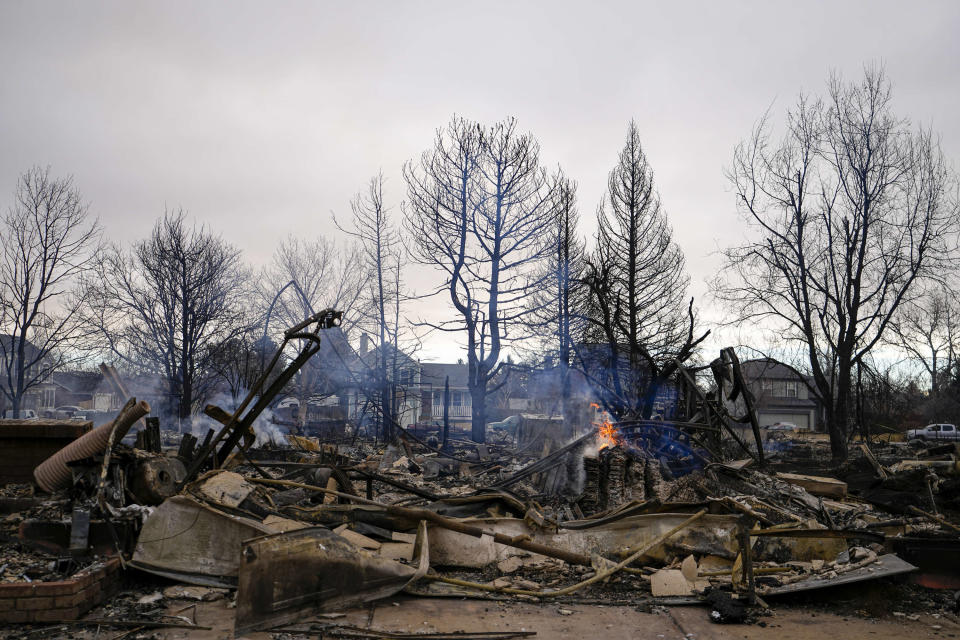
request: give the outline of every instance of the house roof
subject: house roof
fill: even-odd
[[[71,393],[76,394],[93,394],[101,382],[102,376],[99,372],[89,371],[57,371],[52,374],[51,378],[51,382],[62,387]]]
[[[320,347],[317,353],[304,365],[304,369],[311,369],[318,372],[318,386],[322,388],[324,393],[334,393],[339,389],[355,386],[362,383],[367,368],[347,339],[342,330],[338,326],[320,332]]]
[[[467,388],[468,384],[468,368],[466,364],[458,363],[421,363],[421,386],[425,386],[431,385],[435,388],[443,388],[445,383],[446,377],[449,376],[450,384],[450,388]]]
[[[741,363],[741,370],[748,385],[755,384],[762,380],[777,380],[805,382],[812,384],[812,378],[808,376],[800,376],[788,367],[771,359],[756,359]],[[796,409],[807,409],[819,406],[817,400],[811,397],[806,398],[798,397],[769,397],[762,400],[762,409],[768,411],[779,409],[783,410]],[[755,395],[759,392],[754,388]]]
[[[10,353],[18,337],[10,334],[0,334],[0,353],[5,354]],[[27,339],[25,345],[26,358],[29,361],[35,360],[39,354],[39,348]]]
[[[120,379],[129,393],[136,398],[166,396],[170,393],[168,384],[163,377],[155,374],[148,374],[126,375],[120,372]],[[112,387],[104,379],[101,391],[112,391]]]
[[[384,345],[379,345],[369,350],[364,354],[356,356],[370,368],[375,368],[377,365],[377,360],[380,356],[381,350],[386,353],[389,363],[396,354],[398,367],[408,367],[412,365],[416,365],[417,361],[401,349],[396,348],[393,344],[388,344]]]
[[[755,359],[741,363],[741,370],[745,378],[749,381],[764,379],[791,380],[812,379],[808,376],[799,376],[790,368],[771,359]]]

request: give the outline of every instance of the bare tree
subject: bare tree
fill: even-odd
[[[890,335],[887,340],[904,351],[910,359],[923,367],[930,379],[930,394],[937,397],[941,390],[942,383],[953,369],[960,346],[960,306],[949,289],[938,288],[924,292],[921,296],[907,302],[901,311],[890,323]]]
[[[683,253],[675,243],[653,180],[653,171],[642,149],[636,124],[631,120],[626,141],[616,166],[609,175],[606,198],[598,213],[598,231],[595,251],[587,259],[584,281],[590,292],[587,315],[587,334],[590,345],[578,349],[578,360],[607,410],[616,417],[650,417],[659,389],[676,371],[677,363],[688,360],[710,332],[697,336],[693,300],[686,301],[688,282]]]
[[[95,220],[90,220],[88,209],[70,177],[57,179],[51,176],[48,168],[33,167],[20,176],[12,204],[3,219],[0,246],[2,257],[0,268],[0,387],[4,399],[9,401],[13,417],[20,417],[25,395],[47,379],[51,373],[77,360],[79,352],[75,348],[82,329],[78,319],[79,299],[69,293],[90,266],[90,259],[99,242],[100,228]]]
[[[446,292],[456,312],[456,320],[431,324],[434,329],[466,333],[468,384],[472,401],[472,440],[484,442],[488,384],[503,369],[502,350],[529,311],[527,299],[531,291],[539,287],[545,276],[539,266],[550,252],[550,231],[554,224],[555,186],[539,163],[539,143],[529,134],[518,133],[515,120],[511,119],[486,127],[455,116],[446,128],[438,131],[433,148],[405,166],[409,203],[405,218],[415,257],[423,264],[435,266],[446,275],[437,293]]]
[[[399,395],[409,389],[399,385],[401,359],[401,304],[409,298],[404,291],[402,276],[402,250],[399,232],[391,219],[390,212],[384,201],[384,180],[382,172],[371,178],[366,188],[358,193],[351,203],[352,218],[350,226],[346,228],[337,223],[337,227],[358,241],[368,282],[364,295],[366,302],[363,306],[366,316],[361,319],[362,328],[374,336],[373,352],[375,356],[371,374],[380,433],[392,440],[392,429],[400,420],[400,405],[407,400]]]
[[[740,321],[770,329],[777,337],[802,347],[806,369],[812,376],[811,392],[823,402],[834,460],[845,460],[850,429],[852,371],[879,342],[919,282],[945,272],[956,253],[956,202],[952,190],[954,183],[932,131],[914,128],[891,111],[891,88],[882,70],[867,68],[860,83],[850,84],[832,75],[825,100],[801,96],[796,106],[788,112],[784,136],[780,141],[772,140],[766,116],[748,139],[737,147],[729,174],[741,210],[754,234],[745,244],[725,250],[726,268],[714,286],[719,297],[732,305]]]
[[[368,282],[360,247],[354,244],[339,245],[327,239],[304,240],[290,235],[276,250],[270,263],[262,270],[256,289],[265,335],[268,330],[279,336],[286,328],[297,324],[321,308],[344,309],[343,325],[325,332],[320,354],[309,361],[298,371],[294,382],[299,402],[299,419],[301,426],[305,423],[308,403],[312,395],[328,395],[350,380],[351,372],[347,370],[354,365],[346,338],[367,314],[364,296]],[[334,371],[339,374],[338,382],[332,379]]]
[[[149,238],[136,243],[130,252],[113,245],[101,255],[94,272],[86,279],[85,296],[87,302],[86,321],[97,332],[105,349],[134,369],[159,374],[165,382],[169,399],[168,411],[182,419],[190,417],[205,394],[212,379],[211,360],[215,345],[239,336],[246,328],[243,306],[246,277],[238,250],[202,228],[188,228],[183,211],[167,212],[155,225]]]
[[[559,175],[554,193],[556,214],[550,234],[550,252],[542,267],[545,271],[541,287],[531,293],[529,300],[530,312],[526,318],[524,343],[515,347],[529,362],[555,362],[560,384],[560,414],[569,419],[568,403],[571,389],[569,372],[573,361],[574,348],[573,341],[583,336],[583,308],[586,291],[583,285],[583,275],[585,264],[585,244],[578,234],[579,215],[576,199],[576,182]]]
[[[209,362],[210,374],[217,383],[225,384],[230,397],[229,406],[224,408],[235,409],[260,378],[268,361],[276,350],[277,346],[271,339],[262,337],[262,329],[256,322],[244,322],[245,331],[210,347]],[[263,386],[268,387],[279,374],[273,374],[267,380]]]

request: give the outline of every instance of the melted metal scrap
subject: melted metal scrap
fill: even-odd
[[[293,622],[316,613],[339,610],[396,594],[426,574],[429,567],[426,523],[421,523],[418,533],[419,556],[416,567],[360,550],[345,539],[325,528],[315,527],[260,537],[244,543],[239,578],[235,632],[239,634]]]

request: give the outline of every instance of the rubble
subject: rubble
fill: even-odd
[[[741,622],[792,594],[908,574],[949,585],[959,572],[937,566],[935,549],[960,549],[960,531],[948,484],[957,464],[956,449],[863,444],[845,466],[836,470],[817,463],[819,444],[799,437],[779,441],[776,453],[732,436],[734,419],[705,394],[692,411],[699,417],[670,424],[602,419],[578,427],[557,442],[542,423],[501,425],[502,442],[483,446],[451,439],[453,446],[442,452],[409,432],[386,444],[360,438],[332,445],[303,435],[259,450],[249,436],[250,417],[270,401],[268,389],[231,415],[207,408],[224,426],[201,442],[184,438],[165,447],[156,421],[145,422],[132,448],[116,438],[150,409],[132,398],[113,422],[95,428],[37,467],[35,477],[45,496],[26,485],[9,485],[0,497],[2,537],[1,584],[63,581],[113,556],[129,575],[150,576],[151,588],[118,597],[85,622],[122,627],[125,615],[143,629],[170,627],[203,628],[195,619],[172,619],[162,612],[167,603],[235,602],[235,634],[271,629],[279,633],[329,632],[351,637],[351,627],[320,616],[400,594],[549,603],[559,615],[576,615],[570,604],[593,599],[649,605],[702,603],[713,622]],[[737,378],[735,360],[727,355],[722,364]],[[329,312],[312,320],[319,326],[331,322]],[[518,442],[518,433],[538,445],[532,448]]]

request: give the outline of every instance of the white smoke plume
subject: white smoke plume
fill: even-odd
[[[262,446],[270,444],[283,445],[287,444],[286,436],[289,432],[287,428],[274,422],[274,414],[272,410],[267,408],[257,417],[252,426],[256,434],[255,446]],[[223,426],[204,414],[193,415],[192,424],[192,434],[202,441],[209,429],[219,430]],[[228,412],[232,413],[246,395],[245,390],[236,399],[225,393],[220,393],[209,399],[208,403],[216,405]]]

